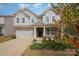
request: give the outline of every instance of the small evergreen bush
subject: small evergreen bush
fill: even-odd
[[[35,39],[33,39],[34,44],[36,42],[38,41]]]
[[[10,35],[12,39],[15,39],[16,37],[16,35]]]
[[[42,42],[43,43],[47,42],[47,38],[48,37],[44,36]]]
[[[41,43],[33,43],[35,44],[31,45],[31,48],[36,49],[48,49],[61,50],[70,49],[75,48],[73,46],[68,44],[59,42],[55,42],[55,41],[50,39],[48,40],[47,40]]]
[[[42,44],[40,43],[33,43],[35,44],[31,45],[31,48],[34,49],[39,49],[43,48]]]

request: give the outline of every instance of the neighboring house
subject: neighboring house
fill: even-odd
[[[54,30],[53,23],[55,23],[55,21],[60,20],[60,15],[55,12],[54,12],[52,8],[50,8],[45,11],[40,15],[38,16],[31,11],[26,8],[19,10],[18,12],[10,16],[6,16],[5,18],[5,15],[2,19],[1,17],[0,20],[4,20],[3,21],[2,25],[1,23],[0,26],[3,26],[0,28],[4,29],[0,32],[4,33],[4,35],[15,34],[16,32],[16,38],[30,38],[34,39],[46,36],[48,36],[52,37],[53,36],[55,31]]]
[[[6,16],[0,15],[0,35],[14,35],[15,34],[14,29],[13,20],[13,16],[9,15],[10,16]]]
[[[0,16],[0,35],[3,35],[4,31],[4,17]]]

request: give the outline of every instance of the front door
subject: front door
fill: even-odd
[[[37,37],[43,37],[43,28],[41,27],[39,28],[37,28],[36,31]]]

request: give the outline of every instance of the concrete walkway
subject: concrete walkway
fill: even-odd
[[[22,54],[25,50],[31,43],[32,40],[30,39],[15,39],[1,43],[0,44],[0,56],[18,56],[22,55]]]

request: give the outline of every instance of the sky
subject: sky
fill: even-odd
[[[39,15],[51,6],[50,4],[44,3],[25,3],[27,4],[21,3],[0,3],[0,15],[10,15],[15,13],[19,10],[23,8],[28,8],[29,9],[36,14]]]

